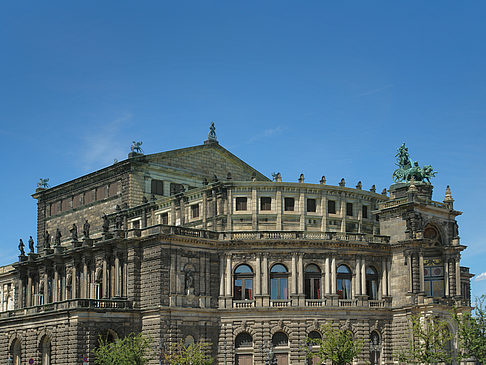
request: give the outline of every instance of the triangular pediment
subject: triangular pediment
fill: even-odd
[[[146,161],[153,164],[175,169],[210,179],[215,175],[221,180],[226,179],[229,172],[234,181],[250,181],[253,174],[258,181],[269,181],[269,179],[258,171],[250,166],[217,143],[207,143],[207,144],[148,155],[146,157]]]

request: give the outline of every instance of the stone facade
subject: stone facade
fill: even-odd
[[[264,364],[273,346],[278,364],[307,364],[303,348],[307,336],[320,336],[320,324],[331,322],[350,330],[366,344],[356,364],[394,364],[393,356],[407,341],[408,321],[412,314],[422,312],[447,317],[452,305],[464,310],[470,306],[469,268],[460,267],[460,254],[466,247],[460,244],[453,201],[449,191],[443,202],[432,201],[432,186],[424,183],[393,184],[389,190],[389,195],[363,190],[360,182],[355,188],[327,185],[324,177],[319,184],[305,183],[303,175],[296,183],[282,182],[279,174],[271,181],[223,148],[213,139],[203,145],[146,156],[132,152],[127,160],[53,188],[37,190],[33,196],[38,202],[37,250],[19,258],[18,262],[0,269],[0,360],[11,358],[23,365],[31,358],[38,364],[82,364],[85,357],[88,364],[94,364],[93,350],[100,335],[110,339],[141,331],[154,339],[154,347],[162,352],[174,341],[208,341],[217,364]],[[82,232],[86,220],[90,224],[89,232]],[[73,233],[73,223],[78,228],[77,238]],[[159,364],[159,359],[153,358],[149,364]],[[370,343],[372,335],[378,342]]]

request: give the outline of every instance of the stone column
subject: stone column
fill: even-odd
[[[407,257],[408,272],[409,282],[409,292],[412,292],[413,290],[413,274],[412,263],[412,259],[411,254],[408,254]]]
[[[326,232],[327,230],[327,199],[324,192],[322,192],[320,211],[321,217],[322,217],[321,224],[321,230],[322,232]]]
[[[365,257],[362,257],[361,260],[361,295],[366,295],[366,261]]]
[[[456,282],[456,296],[461,296],[461,287],[460,268],[460,261],[458,256],[455,261],[455,270],[456,278],[455,276]]]
[[[219,294],[222,298],[225,294],[225,277],[224,272],[225,274],[224,260],[224,256],[225,255],[221,254],[220,259],[220,283]]]
[[[324,292],[326,295],[330,294],[331,281],[330,262],[329,257],[327,257],[326,256],[324,265],[325,275],[324,279],[325,281],[325,288]]]
[[[262,294],[267,296],[269,295],[268,286],[268,280],[269,282],[268,273],[268,256],[265,254],[264,253],[263,260],[263,265],[262,272],[263,270],[262,289]]]
[[[387,262],[386,258],[383,258],[382,263],[382,278],[381,282],[382,290],[382,296],[388,296],[387,269]]]
[[[446,258],[444,262],[444,284],[445,296],[448,297],[451,295],[450,291],[449,278],[450,280],[449,267],[449,258]]]
[[[387,283],[387,292],[388,296],[392,296],[391,278],[391,260],[387,260],[386,265],[387,263],[387,273],[386,277]]]
[[[425,289],[424,274],[424,261],[423,254],[421,251],[419,254],[419,268],[420,286],[420,292],[423,293]]]
[[[355,277],[354,284],[355,290],[354,295],[361,295],[361,260],[358,256],[355,261]]]
[[[282,224],[283,210],[282,197],[282,193],[280,188],[277,188],[275,201],[276,205],[276,207],[275,205],[277,217],[276,215],[276,229],[278,230],[282,230],[283,225]]]
[[[32,306],[32,278],[29,272],[28,274],[28,278],[26,292],[26,305],[27,307]]]
[[[258,231],[258,203],[257,190],[254,188],[252,188],[251,204],[252,220],[252,230],[256,231],[257,229]]]
[[[77,283],[77,271],[76,264],[77,263],[73,262],[72,277],[72,299],[78,298]]]
[[[81,296],[84,298],[89,298],[89,290],[88,286],[89,280],[88,282],[87,262],[85,258],[83,261],[83,279],[81,292]]]
[[[297,284],[298,290],[298,294],[303,295],[304,293],[304,271],[303,258],[303,254],[299,254],[298,259],[298,268],[297,266],[298,272],[298,279]]]
[[[207,229],[207,191],[203,191],[202,196],[202,205],[201,207],[202,211],[202,221],[203,229]]]
[[[232,259],[231,254],[227,254],[226,257],[226,285],[225,296],[227,297],[231,297],[232,295]]]
[[[232,193],[232,189],[228,188],[230,189],[227,189],[227,199],[226,197],[227,205],[227,210],[226,215],[227,213],[226,224],[226,230],[228,231],[232,231],[232,222],[233,204]]]
[[[25,306],[24,301],[25,300],[24,295],[24,286],[22,277],[20,276],[18,281],[19,293],[18,298],[19,302],[17,308],[22,308]],[[1,305],[0,307],[1,309]]]
[[[171,204],[171,211],[169,223],[171,225],[175,225],[176,223],[176,207],[174,199],[172,199]]]
[[[48,279],[48,275],[47,270],[44,274],[44,291],[43,300],[43,304],[47,304],[48,303],[49,295]]]
[[[255,277],[255,295],[261,295],[261,259],[260,254],[257,254],[256,257]]]
[[[115,256],[115,279],[114,287],[115,295],[113,296],[118,297],[120,296],[120,265],[118,253],[116,253]]]
[[[346,210],[346,200],[341,198],[342,194],[341,193],[339,200],[338,199],[339,205],[339,210],[341,219],[342,217],[341,226],[341,232],[346,232],[346,223],[347,219]]]
[[[109,297],[108,290],[109,285],[108,284],[108,278],[107,265],[107,261],[106,257],[103,258],[102,269],[102,292],[101,294],[102,298],[107,298]]]
[[[53,292],[53,297],[52,295],[53,302],[55,302],[59,301],[59,284],[58,282],[59,278],[58,273],[58,269],[55,265],[54,267]]]
[[[300,230],[303,231],[306,229],[306,217],[305,200],[305,196],[304,191],[305,190],[301,189],[299,197],[299,203],[300,223]]]
[[[337,279],[336,274],[336,261],[335,257],[332,257],[331,266],[331,294],[337,294],[336,279]]]
[[[292,282],[291,289],[291,294],[295,295],[296,293],[297,295],[297,264],[296,262],[297,258],[297,254],[295,253],[292,254],[291,278]]]

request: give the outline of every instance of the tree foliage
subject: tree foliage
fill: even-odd
[[[186,346],[182,340],[176,343],[173,343],[169,346],[168,350],[164,355],[165,360],[171,365],[210,365],[213,363],[213,359],[210,355],[210,351],[211,343],[201,342],[194,343]]]
[[[420,315],[412,316],[410,324],[411,337],[407,348],[401,350],[398,355],[398,361],[410,364],[428,364],[442,362],[448,363],[452,360],[451,345],[452,336],[446,322],[435,317]]]
[[[486,364],[486,316],[484,304],[486,296],[484,295],[476,299],[476,306],[471,312],[458,314],[456,310],[454,313],[454,319],[456,320],[458,327],[458,334],[460,353],[461,357],[464,358],[472,357],[484,364]]]
[[[109,342],[108,340],[102,338],[102,336],[99,337],[99,347],[94,351],[95,355],[95,365],[142,365],[148,363],[147,353],[152,341],[150,338],[143,337],[141,333],[137,334],[132,333],[122,339],[118,339],[113,342]]]
[[[316,339],[306,338],[306,344],[310,345],[307,349],[307,358],[318,357],[322,362],[327,361],[331,361],[332,365],[344,365],[351,364],[363,347],[362,341],[355,339],[351,331],[334,327],[330,324],[321,325],[321,331],[323,335],[323,339]],[[319,349],[314,349],[313,346],[319,346]]]

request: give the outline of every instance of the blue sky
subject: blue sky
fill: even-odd
[[[18,239],[35,234],[36,205],[31,196],[40,177],[49,178],[53,186],[126,158],[132,140],[142,140],[145,154],[200,144],[206,138],[210,121],[215,121],[219,143],[268,176],[279,170],[285,181],[296,181],[303,172],[307,182],[317,182],[325,174],[329,184],[337,184],[343,176],[351,187],[361,180],[365,189],[375,184],[380,191],[392,183],[395,150],[405,141],[414,160],[431,165],[439,172],[434,181],[434,200],[443,200],[446,185],[450,184],[457,209],[465,212],[459,220],[461,242],[469,247],[463,254],[462,264],[479,276],[473,280],[473,296],[486,293],[485,239],[486,177],[484,160],[486,149],[486,74],[484,64],[486,56],[486,2],[419,1],[396,2],[384,1],[331,1],[199,2],[122,1],[46,2],[25,1],[0,3],[0,137],[2,141],[2,164],[0,266],[16,260]]]

